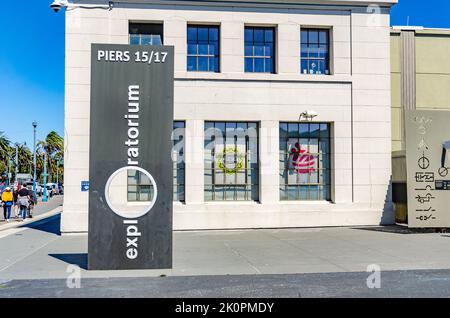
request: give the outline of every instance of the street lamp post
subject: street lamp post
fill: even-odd
[[[15,163],[15,185],[17,188],[18,191],[18,183],[19,163],[18,158],[19,144],[17,143],[14,145],[16,146]]]
[[[34,170],[33,175],[33,190],[34,197],[35,201],[37,197],[36,194],[36,130],[38,122],[34,121],[32,123],[34,135],[34,139],[33,154],[33,166]]]
[[[43,202],[47,202],[48,201],[47,190],[47,153],[48,152],[44,151],[44,171],[43,175],[44,179],[44,187]]]
[[[11,161],[9,157],[8,160],[8,186],[11,186]]]
[[[57,159],[56,164],[56,184],[59,190],[59,170],[58,172],[59,168],[59,159]]]

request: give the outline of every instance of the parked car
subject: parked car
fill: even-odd
[[[43,188],[37,183],[36,184],[36,193],[38,196],[42,196],[43,192]],[[34,182],[30,181],[26,183],[27,189],[31,191],[33,191],[33,183]]]

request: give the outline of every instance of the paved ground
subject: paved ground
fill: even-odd
[[[381,277],[381,284],[379,289],[371,289],[367,287],[367,273],[330,273],[308,274],[264,275],[201,276],[152,278],[114,278],[104,279],[94,278],[81,280],[79,288],[68,288],[65,280],[58,279],[50,280],[17,280],[0,284],[0,298],[17,297],[113,297],[117,298],[126,297],[173,297],[240,298],[275,298],[279,297],[300,298],[320,297],[347,298],[382,297],[410,297],[433,298],[450,298],[450,270],[435,270],[433,271],[400,271],[382,272]]]
[[[46,221],[42,221],[31,228],[22,228],[0,239],[0,279],[34,279],[67,278],[66,268],[70,264],[81,265],[83,277],[117,277],[158,276],[162,274],[172,276],[213,275],[271,274],[306,273],[355,272],[365,272],[369,264],[377,264],[384,270],[439,269],[450,269],[450,234],[428,233],[411,233],[395,227],[381,228],[343,228],[219,231],[174,232],[174,270],[98,271],[87,271],[87,235],[73,235],[59,236],[59,214]]]
[[[350,295],[373,296],[450,296],[450,234],[441,233],[413,232],[401,227],[339,228],[268,230],[174,232],[174,270],[100,271],[87,271],[87,235],[59,235],[60,216],[56,215],[48,219],[6,233],[0,232],[0,284],[0,297],[24,295],[49,296],[117,296],[185,296],[272,296],[281,295],[293,297],[326,296],[341,297]],[[368,289],[366,285],[367,266],[373,264],[380,266],[382,273],[382,293]],[[81,267],[82,293],[66,289],[67,271],[72,263]]]
[[[43,214],[60,206],[62,206],[63,200],[63,196],[55,196],[53,197],[48,199],[48,202],[42,202],[42,197],[38,198],[38,203],[34,209],[33,214],[33,216],[38,216]],[[3,209],[0,209],[0,219],[1,217],[0,224],[0,229],[3,224],[5,224],[5,220],[3,218]],[[10,221],[15,222],[15,218]]]

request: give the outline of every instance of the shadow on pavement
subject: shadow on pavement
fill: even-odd
[[[60,235],[60,224],[61,220],[60,213],[49,218],[44,219],[36,222],[24,225],[23,228],[28,228],[36,230],[42,231],[53,234]]]
[[[393,226],[389,226],[367,227],[352,227],[352,229],[356,230],[360,230],[371,231],[388,233],[397,234],[422,234],[439,233],[438,229],[428,228],[418,229],[408,228],[405,226],[395,225],[391,225]]]
[[[87,253],[75,253],[71,254],[50,254],[48,255],[69,264],[76,265],[83,269],[87,270],[88,261],[88,257]]]

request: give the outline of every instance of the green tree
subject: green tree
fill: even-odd
[[[7,171],[8,163],[8,159],[9,161],[8,155],[11,156],[11,152],[10,141],[6,136],[3,131],[0,131],[0,175],[6,172]]]
[[[32,171],[30,171],[30,166],[31,168],[33,167],[29,164],[31,163],[32,164],[33,159],[33,155],[29,148],[28,147],[24,145],[20,145],[18,148],[19,171],[19,172],[24,173],[32,173]]]
[[[48,179],[50,181],[56,181],[57,160],[62,160],[64,152],[64,140],[56,131],[52,131],[46,136],[45,140],[37,142],[37,146],[39,150],[39,154],[43,156],[45,152],[47,155],[47,172],[49,176]],[[57,171],[62,176],[63,171],[61,169]],[[43,166],[42,171],[43,173]]]

